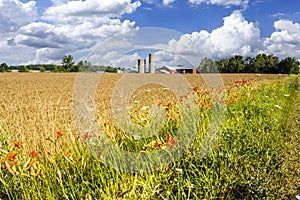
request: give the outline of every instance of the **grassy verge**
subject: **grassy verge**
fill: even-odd
[[[85,148],[80,138],[72,140],[71,139],[66,152],[60,142],[64,137],[71,137],[67,134],[72,134],[65,130],[54,132],[51,140],[46,140],[44,145],[51,144],[52,151],[38,151],[34,149],[26,150],[23,146],[23,141],[10,141],[11,128],[6,121],[0,121],[0,199],[7,199],[283,199],[295,194],[299,188],[295,188],[296,180],[290,170],[293,166],[297,171],[297,149],[291,150],[297,143],[286,142],[290,140],[299,141],[295,131],[291,133],[289,120],[296,101],[296,94],[299,77],[293,76],[282,80],[276,80],[259,83],[244,81],[237,82],[225,88],[226,92],[227,112],[224,126],[216,145],[206,157],[199,157],[197,144],[201,143],[201,136],[182,157],[162,169],[151,172],[137,174],[121,172],[106,166],[91,155]],[[119,130],[115,129],[116,138],[116,145],[123,144],[127,149],[131,147],[135,151],[154,151],[175,141],[176,135],[172,131],[177,124],[176,115],[174,121],[170,120],[166,128],[167,133],[160,132],[158,138],[151,147],[144,149],[152,142],[147,140],[136,146],[131,138],[124,133],[120,134]],[[213,102],[206,96],[208,92],[193,88],[199,105],[199,112],[202,121],[208,122],[210,110],[218,104]],[[293,152],[294,161],[286,161],[286,151]],[[199,129],[199,136],[205,134],[207,125]],[[293,191],[287,189],[287,185],[291,185]],[[169,113],[168,118],[176,113]],[[170,111],[173,104],[167,107]],[[69,148],[73,149],[70,154]]]

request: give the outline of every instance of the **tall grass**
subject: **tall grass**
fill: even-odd
[[[224,125],[216,144],[208,154],[204,157],[199,156],[199,146],[207,130],[211,109],[218,104],[209,100],[209,93],[194,88],[194,92],[198,100],[199,112],[203,125],[199,129],[197,140],[182,156],[171,164],[156,171],[140,173],[130,173],[122,172],[106,166],[97,159],[86,149],[82,138],[58,123],[45,138],[43,145],[30,148],[26,147],[26,142],[22,144],[24,137],[21,132],[18,137],[12,137],[15,130],[13,126],[9,121],[0,119],[0,199],[7,199],[284,199],[290,194],[286,185],[291,178],[286,167],[286,150],[290,148],[290,144],[286,142],[287,137],[293,133],[289,131],[288,123],[296,97],[297,88],[299,77],[292,76],[285,79],[259,82],[240,81],[221,89],[226,91],[227,112]],[[104,125],[111,135],[115,135],[115,144],[134,151],[143,151],[152,152],[169,145],[170,140],[176,139],[176,133],[171,132],[177,124],[176,110],[169,109],[168,117],[173,116],[168,122],[164,130],[157,136],[135,144],[134,140],[116,128]],[[172,106],[176,107],[176,103],[172,101]]]

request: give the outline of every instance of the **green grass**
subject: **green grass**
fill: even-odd
[[[79,139],[72,144],[75,152],[71,155],[67,155],[60,151],[56,153],[48,154],[43,152],[36,157],[32,156],[31,161],[38,161],[38,163],[28,162],[28,152],[24,152],[22,148],[16,148],[11,145],[9,139],[9,128],[4,121],[0,121],[0,131],[2,135],[0,139],[0,158],[1,162],[0,175],[0,199],[7,199],[279,199],[290,198],[298,191],[292,191],[287,187],[294,177],[290,175],[286,152],[298,144],[288,142],[295,132],[291,131],[289,121],[293,112],[294,106],[299,94],[299,76],[292,76],[281,80],[271,81],[263,83],[242,84],[238,83],[226,89],[227,93],[227,110],[224,125],[216,144],[205,157],[199,157],[199,147],[202,137],[206,134],[211,108],[201,106],[199,112],[202,122],[195,143],[178,159],[169,165],[155,171],[139,173],[131,173],[123,172],[108,167],[92,156]],[[177,125],[176,121],[170,121],[157,136],[134,145],[133,138],[119,134],[116,140],[116,146],[123,142],[126,150],[132,147],[133,152],[142,151],[143,146],[156,138],[158,143],[164,146],[168,137],[175,137]],[[9,160],[8,152],[18,153],[15,159]],[[156,148],[150,148],[145,151],[156,151]],[[171,136],[166,136],[165,131],[171,132]],[[217,106],[213,102],[212,107]]]

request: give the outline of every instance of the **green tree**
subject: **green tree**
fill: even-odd
[[[28,68],[26,66],[22,65],[23,66],[19,66],[18,72],[22,72],[21,73],[25,72],[29,72]]]
[[[0,66],[0,72],[10,72],[11,71],[9,67],[6,63],[2,63]]]
[[[243,72],[245,63],[244,64],[243,56],[239,55],[235,55],[235,56],[229,59],[228,68],[229,68],[229,72],[236,73],[238,73]]]
[[[295,57],[291,58],[293,57],[288,57],[284,59],[279,62],[278,67],[278,72],[281,73],[286,74],[290,74],[294,73],[295,74],[299,74],[299,67],[300,63]]]
[[[39,68],[40,72],[46,72],[46,68],[45,67],[41,67]]]
[[[206,57],[204,58],[203,58],[199,66],[198,65],[198,69],[197,69],[199,73],[214,73],[218,71],[216,65],[215,66],[215,61],[210,58]]]
[[[225,73],[229,71],[228,69],[229,65],[229,63],[228,59],[222,59],[220,60],[215,62],[216,66],[218,69],[220,73]]]
[[[62,59],[62,67],[64,72],[70,72],[74,71],[74,60],[72,55],[67,55],[69,56],[64,56]]]
[[[54,66],[54,68],[52,72],[57,73],[63,72],[63,67],[61,66]]]
[[[247,56],[245,60],[245,64],[243,72],[244,71],[246,73],[254,73],[256,72],[254,64],[255,62],[255,58],[253,58],[249,56]]]
[[[254,70],[256,70],[253,72],[266,73],[275,73],[278,71],[277,69],[279,61],[278,57],[273,55],[274,54],[269,55],[265,54],[258,54],[255,59],[255,61],[253,65]]]

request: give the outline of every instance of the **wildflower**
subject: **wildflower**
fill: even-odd
[[[30,153],[30,157],[33,158],[37,157],[40,153],[41,152],[39,152],[34,149],[32,149]]]
[[[64,154],[64,157],[69,163],[73,164],[73,161],[72,154],[68,153],[70,154]]]
[[[174,169],[178,172],[182,173],[183,171],[183,169],[179,168]]]
[[[250,100],[253,101],[256,99],[253,97],[251,97]]]
[[[21,148],[24,143],[25,142],[14,142],[14,146],[16,149]]]
[[[172,103],[168,103],[166,109],[167,111],[171,110],[172,106]]]
[[[248,81],[243,79],[241,82],[242,85],[247,85],[248,83]]]
[[[144,111],[145,110],[149,109],[149,106],[144,106],[140,109]]]
[[[13,175],[15,175],[15,170],[16,172],[15,167],[14,165],[16,164],[13,162],[9,163],[5,162],[5,166],[8,171]]]
[[[168,131],[167,136],[167,140],[164,142],[170,147],[174,147],[178,141],[177,141],[176,137],[172,137],[170,133]]]
[[[274,105],[274,107],[281,109],[283,108],[279,105]]]
[[[81,135],[81,139],[84,141],[86,141],[89,137],[89,133],[87,131],[86,133]]]
[[[12,161],[16,160],[16,155],[17,157],[18,153],[8,153],[8,160]]]
[[[212,104],[208,103],[206,105],[207,108],[211,108],[212,106]]]
[[[30,161],[28,165],[31,167],[35,168],[38,163],[38,161]]]
[[[63,135],[63,134],[62,130],[58,130],[57,132],[56,130],[56,137],[59,138]]]
[[[172,115],[171,114],[167,114],[166,117],[167,119],[171,120],[172,119]]]
[[[198,86],[194,87],[193,90],[194,92],[198,92],[200,90]]]
[[[226,102],[230,103],[234,103],[236,101],[234,99],[230,99]]]

